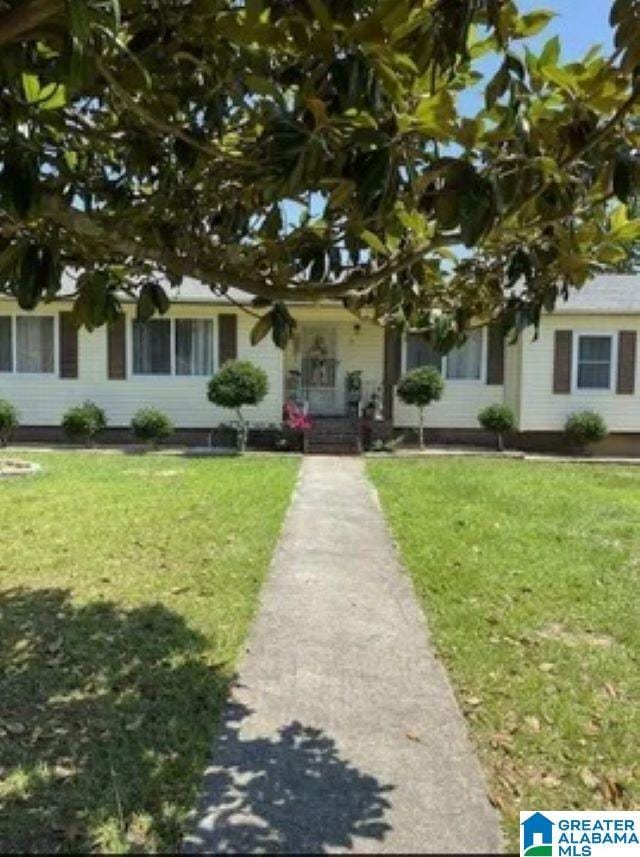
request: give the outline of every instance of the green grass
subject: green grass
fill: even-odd
[[[519,809],[640,809],[640,766],[637,742],[640,726],[640,468],[449,459],[436,461],[370,462],[368,467],[430,623],[436,644],[447,666],[487,773],[492,801],[502,810],[509,844],[516,851]]]
[[[0,851],[90,850],[111,851],[174,849],[178,844],[186,813],[193,805],[215,732],[216,723],[277,537],[299,467],[294,459],[260,458],[194,460],[171,457],[52,453],[26,456],[44,465],[40,475],[0,482]]]

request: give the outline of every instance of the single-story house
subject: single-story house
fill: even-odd
[[[252,347],[249,336],[256,319],[246,311],[242,294],[233,305],[195,281],[186,281],[176,294],[168,315],[143,323],[136,321],[134,303],[128,303],[120,323],[91,332],[76,329],[70,317],[71,297],[65,294],[31,312],[22,312],[11,298],[0,297],[0,397],[12,401],[22,416],[18,439],[52,440],[59,436],[60,419],[68,408],[90,398],[106,411],[110,428],[105,438],[127,440],[129,420],[140,407],[160,408],[174,421],[180,442],[208,443],[211,430],[233,419],[233,415],[212,405],[206,397],[206,380],[229,358],[248,359],[265,369],[271,386],[264,402],[246,413],[259,430],[280,425],[285,401],[304,403],[320,425],[336,427],[342,417],[365,414],[373,424],[410,435],[417,424],[416,410],[400,403],[393,387],[404,371],[427,363],[439,366],[447,383],[443,398],[427,410],[430,439],[441,442],[480,442],[487,440],[478,427],[477,414],[482,407],[499,401],[509,404],[516,414],[518,430],[513,443],[526,448],[553,449],[562,444],[565,419],[573,412],[590,408],[602,414],[611,432],[602,452],[640,454],[640,403],[637,338],[640,327],[640,277],[613,274],[597,277],[543,318],[538,338],[527,329],[514,345],[504,341],[497,327],[474,330],[464,345],[443,358],[417,334],[399,335],[369,320],[360,320],[338,305],[290,305],[298,324],[296,334],[284,352],[276,348],[269,337]]]

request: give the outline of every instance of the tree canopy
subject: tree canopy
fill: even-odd
[[[528,40],[542,32],[554,14],[544,10],[522,14],[511,0],[0,0],[0,287],[27,309],[56,295],[64,268],[76,276],[75,314],[90,329],[118,316],[123,291],[136,298],[141,319],[166,310],[168,289],[192,275],[222,294],[235,287],[252,294],[264,308],[254,339],[270,333],[283,346],[294,324],[284,304],[292,300],[337,299],[357,313],[368,307],[383,322],[427,330],[445,348],[457,341],[472,320],[500,319],[507,328],[532,323],[570,287],[582,285],[592,274],[621,264],[640,227],[626,211],[640,184],[637,157],[639,135],[640,0],[615,0],[610,9],[616,48],[610,57],[592,49],[580,62],[564,62],[557,37],[534,51]]]

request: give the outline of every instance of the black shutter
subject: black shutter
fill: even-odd
[[[491,324],[488,328],[487,371],[487,376],[486,381],[487,385],[504,385],[504,379],[505,346],[503,330],[501,325],[497,324]]]
[[[617,393],[630,395],[634,394],[635,390],[636,359],[637,351],[637,335],[635,331],[619,331],[618,354]]]
[[[112,380],[122,380],[126,379],[126,317],[120,316],[116,321],[109,324],[107,330],[107,370],[108,378]]]
[[[572,330],[558,330],[555,332],[554,351],[553,384],[553,390],[554,394],[569,394],[571,390],[572,357],[573,337]]]
[[[77,379],[79,374],[79,366],[78,329],[76,325],[71,312],[60,312],[59,317],[59,374],[61,379]]]
[[[220,314],[218,318],[218,366],[220,367],[227,361],[237,359],[237,316],[234,314]]]

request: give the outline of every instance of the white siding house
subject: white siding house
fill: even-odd
[[[163,409],[178,428],[203,435],[234,416],[208,403],[205,383],[227,357],[250,360],[265,369],[271,385],[266,400],[248,414],[256,426],[280,425],[284,403],[290,398],[305,402],[317,417],[350,414],[349,385],[354,374],[360,379],[360,411],[374,401],[376,417],[385,416],[387,426],[403,431],[417,426],[416,411],[401,404],[392,386],[401,374],[417,365],[432,363],[441,369],[446,385],[442,400],[428,408],[427,423],[433,437],[444,440],[477,441],[480,437],[476,415],[483,406],[504,401],[515,411],[519,434],[515,440],[529,446],[556,446],[568,415],[578,410],[597,410],[605,419],[613,436],[615,451],[640,452],[640,393],[637,388],[639,350],[636,345],[640,322],[640,278],[611,275],[594,280],[543,318],[537,339],[529,329],[513,344],[503,342],[490,327],[473,332],[463,347],[442,358],[419,337],[410,334],[399,339],[371,320],[360,320],[340,307],[325,305],[291,305],[290,310],[298,323],[294,338],[283,353],[267,338],[253,347],[249,336],[256,319],[239,304],[216,299],[200,284],[190,282],[178,293],[167,316],[141,327],[135,321],[133,304],[127,304],[125,321],[117,333],[104,327],[92,332],[73,330],[69,323],[70,300],[62,298],[25,314],[12,299],[0,298],[0,397],[11,401],[20,411],[24,438],[33,430],[55,430],[67,408],[89,399],[105,408],[111,429],[126,430],[134,413],[143,406]]]

